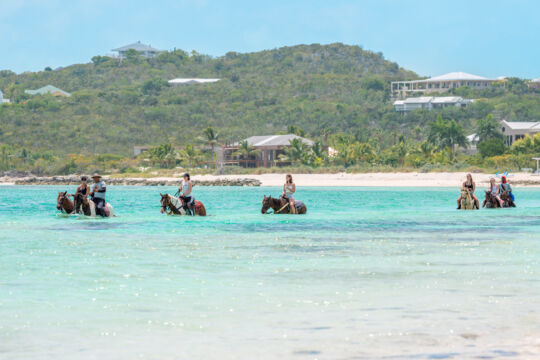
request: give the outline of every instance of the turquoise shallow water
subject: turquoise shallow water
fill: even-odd
[[[56,193],[66,187],[0,187],[0,359],[336,359],[496,359],[501,358],[532,359],[540,355],[540,189],[516,189],[518,209],[455,211],[456,189],[366,188],[300,188],[297,197],[308,205],[307,216],[260,215],[262,194],[279,195],[278,188],[195,188],[197,197],[206,204],[209,218],[171,217],[159,213],[159,193],[175,189],[152,187],[109,187],[108,197],[119,217],[111,219],[86,219],[58,217],[55,207]]]

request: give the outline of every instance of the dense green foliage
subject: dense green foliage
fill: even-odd
[[[404,115],[394,111],[389,95],[389,81],[418,78],[415,74],[383,58],[381,54],[342,44],[314,45],[297,46],[246,54],[232,52],[217,58],[180,50],[164,53],[153,59],[143,59],[133,51],[123,60],[100,56],[93,57],[91,63],[74,65],[57,70],[18,74],[0,70],[0,88],[14,103],[0,108],[0,170],[19,168],[44,173],[115,169],[119,171],[134,171],[141,166],[163,167],[192,166],[215,163],[214,146],[250,136],[289,132],[313,138],[317,145],[310,149],[296,143],[283,157],[282,161],[299,165],[359,167],[388,166],[434,167],[466,161],[457,148],[464,145],[464,135],[478,130],[482,141],[482,155],[466,160],[469,165],[482,166],[485,157],[501,154],[500,142],[496,143],[498,119],[533,121],[540,119],[540,93],[528,88],[522,79],[508,79],[505,85],[481,91],[465,88],[454,89],[454,94],[479,100],[464,109],[452,107],[434,111],[417,110]],[[50,84],[72,93],[71,98],[55,98],[49,95],[29,97],[23,90],[37,88]],[[166,81],[176,77],[221,78],[218,83],[172,87]],[[148,164],[140,159],[129,159],[134,145],[154,145]],[[329,145],[337,150],[337,156],[329,158],[324,148]],[[249,157],[253,149],[244,148],[239,156]]]

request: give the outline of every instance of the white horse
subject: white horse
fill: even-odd
[[[86,199],[88,204],[84,204],[84,201],[81,194],[80,197],[75,199],[75,213],[82,214],[86,216],[92,217],[96,217],[96,207],[94,202],[90,199]],[[106,217],[114,217],[114,209],[111,204],[106,202],[104,208]]]

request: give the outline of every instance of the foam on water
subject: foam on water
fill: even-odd
[[[533,358],[540,354],[540,207],[540,189],[516,189],[518,209],[455,211],[456,189],[299,188],[297,196],[309,207],[307,216],[261,215],[260,211],[263,194],[279,195],[278,188],[195,188],[197,199],[204,202],[210,217],[173,217],[159,214],[159,192],[175,192],[173,188],[110,186],[107,200],[112,203],[118,216],[112,219],[88,219],[56,216],[56,194],[65,187],[0,187],[0,359],[116,359],[120,358],[167,359],[248,359],[252,358],[345,359],[464,359]]]

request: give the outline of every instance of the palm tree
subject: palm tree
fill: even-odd
[[[285,154],[280,155],[280,159],[283,161],[289,161],[295,163],[307,163],[309,156],[309,146],[302,141],[300,138],[295,138],[290,141],[290,146],[285,149]]]
[[[211,156],[213,163],[214,161],[215,154],[214,149],[217,144],[218,146],[219,133],[215,131],[212,127],[207,127],[207,128],[203,130],[203,136],[202,140],[208,145],[210,146],[211,150]]]
[[[449,148],[453,158],[455,154],[456,146],[468,147],[468,143],[463,127],[454,120],[443,120],[441,116],[439,115],[436,121],[429,124],[430,130],[428,138],[429,141],[437,145],[439,149]]]
[[[195,149],[193,145],[190,144],[180,151],[179,156],[182,159],[188,162],[188,168],[191,168],[193,163],[197,163],[200,159],[200,152],[196,149]]]
[[[239,146],[238,148],[232,155],[243,159],[245,164],[249,157],[257,154],[261,151],[257,149],[256,149],[251,145],[249,144],[247,140],[246,140],[239,142]]]
[[[479,142],[482,142],[492,138],[502,139],[503,135],[499,130],[500,126],[497,120],[493,118],[493,114],[489,114],[484,118],[479,120],[477,124],[477,135],[479,139]]]

